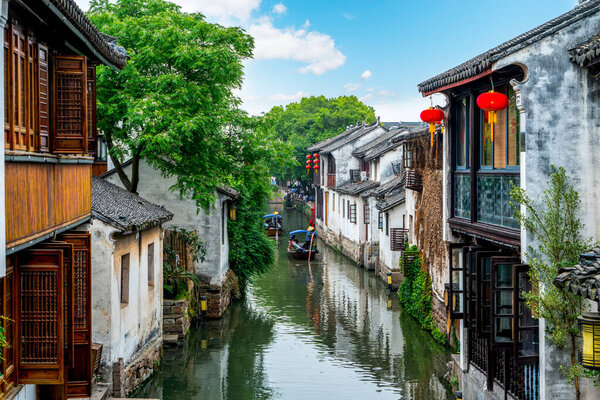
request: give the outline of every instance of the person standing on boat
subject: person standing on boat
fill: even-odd
[[[309,226],[307,230],[306,239],[304,247],[307,250],[309,250],[311,245],[311,243],[314,233],[314,228],[313,226]]]

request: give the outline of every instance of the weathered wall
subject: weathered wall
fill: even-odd
[[[521,181],[531,198],[539,200],[549,178],[551,164],[565,168],[581,198],[582,204],[582,220],[585,224],[584,235],[591,236],[596,240],[600,239],[600,211],[597,192],[600,185],[600,157],[597,151],[600,145],[600,82],[592,78],[586,69],[582,69],[569,60],[568,50],[596,35],[600,24],[600,12],[597,12],[500,61],[495,68],[517,63],[526,66],[528,73],[524,81],[515,85],[515,89],[520,92],[526,130],[525,143],[526,167],[522,168]],[[575,398],[557,369],[555,365],[568,363],[568,353],[554,351],[547,344],[540,357],[541,373],[542,399],[559,398]],[[535,238],[528,234],[524,241],[535,246]],[[542,338],[540,346],[544,349],[545,342]],[[600,396],[598,388],[594,396]],[[540,328],[540,337],[545,333]]]
[[[403,217],[405,214],[405,204],[403,203],[383,213],[383,228],[380,232],[379,238],[380,242],[379,253],[381,271],[384,275],[394,269],[395,270],[399,268],[400,252],[398,251],[391,251],[390,238],[390,228],[401,228],[403,223]],[[389,214],[389,221],[390,227],[386,227],[386,221],[385,214]],[[386,234],[386,228],[387,228],[387,234]]]
[[[392,167],[392,162],[398,162],[402,160],[403,153],[402,148],[404,147],[400,146],[392,151],[385,152],[380,158],[379,166],[378,171],[378,179],[382,184],[396,177]]]
[[[222,282],[229,267],[228,262],[228,254],[229,246],[227,234],[228,209],[225,210],[224,231],[222,226],[223,207],[227,198],[219,192],[214,205],[208,212],[202,210],[198,211],[194,200],[180,199],[179,194],[168,189],[177,181],[173,177],[165,178],[160,173],[145,162],[140,162],[140,181],[138,187],[138,195],[156,204],[163,205],[175,214],[173,219],[164,225],[167,229],[174,226],[197,232],[199,236],[204,242],[206,250],[206,261],[196,263],[196,274],[212,285],[218,285]],[[106,178],[115,185],[123,186],[116,173]],[[125,172],[130,173],[130,165]],[[222,240],[224,234],[226,240]]]
[[[115,231],[112,227],[94,218],[88,228],[92,236],[92,299],[93,321],[92,332],[93,340],[103,344],[102,363],[110,365],[122,357],[128,366],[133,355],[149,343],[162,336],[162,247],[161,227],[148,228],[140,233],[114,237],[112,241],[110,234]],[[121,257],[129,253],[129,303],[121,303]],[[148,246],[154,242],[154,286],[150,285],[148,279]]]

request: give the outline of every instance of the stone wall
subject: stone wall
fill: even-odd
[[[180,340],[186,335],[190,326],[191,320],[189,313],[188,302],[186,299],[178,300],[164,300],[163,301],[163,331],[164,335],[177,335]]]
[[[159,335],[156,339],[143,349],[139,351],[134,360],[125,366],[123,358],[119,358],[119,361],[113,364],[113,392],[112,396],[118,398],[125,398],[131,393],[140,385],[151,376],[151,375],[159,366],[162,353],[162,335]]]
[[[213,319],[221,317],[231,302],[232,298],[232,295],[238,295],[239,289],[239,280],[233,271],[228,270],[224,280],[222,281],[221,285],[214,285],[206,284],[202,285],[199,291],[201,296],[207,296],[207,318]]]

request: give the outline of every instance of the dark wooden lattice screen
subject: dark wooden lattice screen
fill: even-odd
[[[39,124],[40,146],[40,151],[49,151],[50,147],[49,130],[49,105],[49,54],[48,49],[45,45],[38,44],[38,78],[39,112]]]
[[[54,78],[54,100],[53,104],[54,114],[54,153],[85,153],[88,147],[87,120],[87,70],[85,57],[77,56],[56,56],[54,59],[55,63]]]
[[[88,144],[87,146],[89,154],[95,155],[97,151],[97,141],[96,106],[96,66],[87,66],[87,122]]]
[[[370,208],[368,204],[364,204],[363,209],[364,215],[363,220],[364,218],[364,224],[366,225],[370,224]]]
[[[89,233],[69,233],[58,236],[60,240],[73,244],[74,250],[72,266],[73,282],[73,334],[74,338],[73,365],[67,370],[67,393],[69,397],[82,397],[91,395],[91,380],[92,376],[91,369],[91,254],[90,247],[91,241]]]
[[[63,256],[62,250],[52,249],[40,249],[19,252],[16,287],[19,300],[19,320],[17,324],[17,342],[15,346],[17,351],[18,369],[18,383],[23,384],[29,383],[44,384],[62,384],[64,375],[63,358],[64,354],[63,321],[63,281],[62,272]]]
[[[408,229],[404,228],[390,228],[390,251],[403,251],[405,248],[405,238],[408,233]]]

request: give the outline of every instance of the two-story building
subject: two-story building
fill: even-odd
[[[521,186],[532,199],[539,199],[551,172],[550,164],[565,168],[582,200],[582,219],[586,225],[584,235],[599,239],[600,219],[597,197],[600,166],[594,150],[600,143],[599,89],[595,51],[588,51],[597,36],[600,23],[600,0],[581,1],[570,11],[544,24],[420,84],[418,89],[425,96],[437,93],[444,94],[448,101],[443,142],[442,235],[448,247],[447,270],[449,316],[458,322],[461,348],[460,364],[464,398],[575,399],[575,393],[557,366],[569,364],[568,353],[554,348],[545,339],[545,322],[534,317],[519,294],[531,289],[527,273],[527,247],[536,244],[536,239],[519,225],[513,216],[509,192],[513,186]],[[498,113],[493,133],[488,115],[477,106],[477,96],[492,89],[508,96],[508,107]],[[597,398],[598,392],[584,380],[582,387],[582,398]]]
[[[1,225],[0,248],[0,312],[7,342],[0,365],[0,397],[24,399],[58,399],[90,396],[92,383],[91,320],[91,238],[89,233],[75,229],[91,219],[91,174],[96,152],[95,69],[100,63],[116,69],[124,67],[127,57],[123,50],[108,42],[72,0],[3,1],[0,13],[2,48],[1,77],[4,88],[0,93],[2,119],[4,123],[4,151],[0,153],[0,173],[4,183],[0,192]]]

